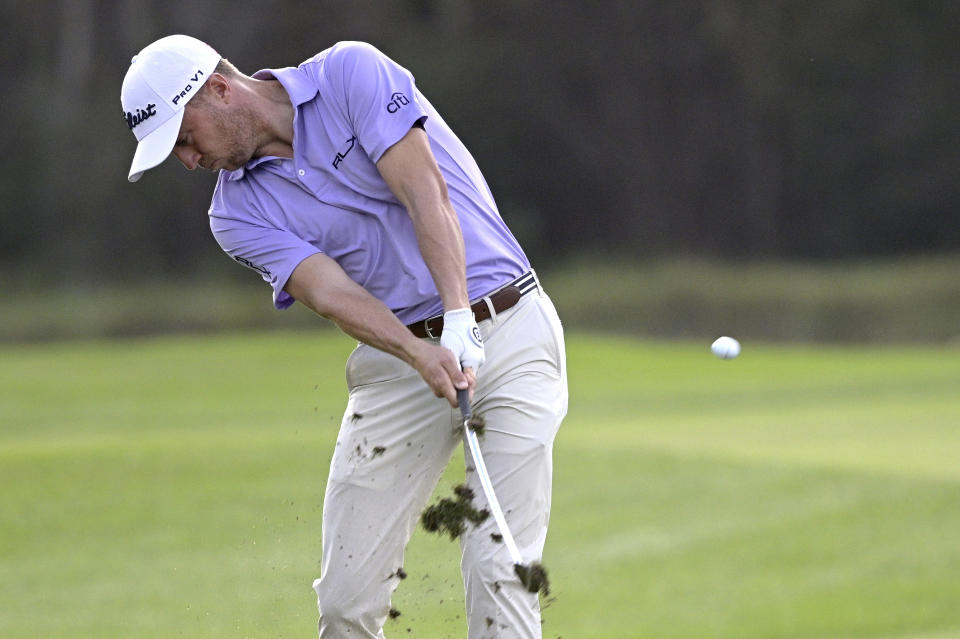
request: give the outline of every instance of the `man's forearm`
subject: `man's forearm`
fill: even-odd
[[[289,294],[316,313],[335,323],[343,332],[364,343],[394,355],[412,364],[418,340],[383,303],[347,277],[333,260],[322,254],[316,254],[303,261],[294,271],[285,287]]]
[[[475,378],[471,375],[465,376],[453,354],[447,349],[415,337],[383,303],[350,279],[334,260],[319,252],[304,260],[293,272],[285,287],[287,293],[318,314],[332,321],[347,334],[364,343],[395,356],[411,365],[424,379],[436,396],[446,398],[452,406],[457,406],[456,390],[474,386]]]

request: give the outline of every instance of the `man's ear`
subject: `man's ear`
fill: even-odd
[[[212,98],[215,97],[221,100],[225,103],[229,103],[231,95],[231,86],[229,80],[222,74],[214,72],[210,76],[207,82],[207,86]]]

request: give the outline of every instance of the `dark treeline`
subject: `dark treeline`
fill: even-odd
[[[339,39],[371,41],[415,73],[419,85],[476,155],[508,221],[537,260],[588,252],[627,253],[641,257],[675,253],[736,258],[842,258],[960,250],[960,148],[956,134],[960,76],[960,2],[912,0],[717,0],[568,2],[432,0],[327,2],[147,0],[4,1],[1,6],[3,78],[0,265],[24,277],[93,281],[196,272],[213,258],[226,265],[208,231],[205,213],[214,177],[187,173],[172,159],[133,186],[125,178],[135,144],[121,113],[118,90],[132,54],[157,37],[180,31],[205,39],[247,73],[266,67],[294,65]]]

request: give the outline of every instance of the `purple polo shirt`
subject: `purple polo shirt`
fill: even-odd
[[[220,171],[209,214],[211,229],[220,246],[237,261],[259,272],[272,287],[274,304],[280,310],[295,302],[283,289],[297,265],[311,255],[322,252],[337,261],[349,277],[373,294],[407,324],[441,313],[443,308],[434,283],[419,250],[411,218],[378,173],[375,163],[418,122],[425,128],[464,235],[468,292],[474,301],[530,270],[530,263],[500,216],[488,186],[471,155],[416,87],[412,75],[372,46],[356,42],[341,42],[294,68],[260,70],[253,76],[260,79],[275,78],[284,86],[295,108],[293,158],[259,157],[236,171]]]

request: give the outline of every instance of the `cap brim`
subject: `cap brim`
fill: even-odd
[[[137,182],[145,171],[155,167],[164,161],[172,151],[176,143],[184,114],[184,110],[180,108],[172,116],[138,143],[128,176],[130,182]]]

